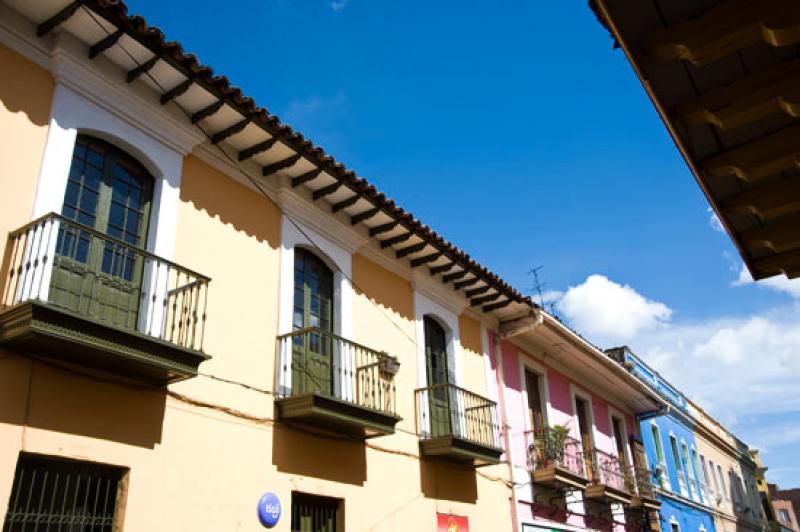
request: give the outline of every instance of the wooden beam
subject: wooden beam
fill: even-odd
[[[329,185],[316,190],[312,193],[312,197],[314,201],[315,201],[328,195],[332,194],[338,190],[342,186],[342,182],[337,181]]]
[[[484,293],[491,289],[491,285],[485,285],[485,286],[466,291],[465,293],[466,297],[471,298],[473,297]]]
[[[361,199],[360,195],[356,194],[356,195],[335,204],[331,207],[333,214],[341,210],[349,207],[354,205]]]
[[[323,172],[323,168],[316,168],[299,176],[292,178],[291,184],[293,188],[315,179]]]
[[[490,312],[504,307],[508,305],[513,301],[509,299],[504,300],[504,301],[484,306],[482,310],[484,311],[482,312]]]
[[[468,272],[466,271],[468,270],[461,270],[461,271],[449,274],[444,275],[442,279],[443,283],[448,283],[451,281],[463,278]]]
[[[161,95],[160,100],[161,104],[163,105],[185,93],[189,89],[193,83],[193,79],[188,78],[163,94]]]
[[[767,0],[756,2],[749,0],[729,0],[717,4],[697,17],[671,26],[659,32],[642,44],[651,59],[662,61],[681,59],[689,61],[696,65],[703,65],[716,61],[757,43],[765,43],[774,47],[788,46],[800,42],[800,4],[794,0]]]
[[[766,277],[777,274],[784,273],[788,276],[796,278],[797,274],[790,276],[790,272],[797,272],[800,267],[800,249],[797,249],[767,256],[753,261],[754,270],[765,273]]]
[[[221,109],[225,102],[222,100],[218,100],[206,107],[196,112],[192,115],[191,122],[196,123],[214,114]]]
[[[742,232],[740,236],[743,242],[750,246],[758,246],[767,247],[776,253],[780,253],[798,248],[800,248],[800,216],[794,216],[789,218],[783,219],[769,223],[757,228]]]
[[[273,175],[279,171],[279,170],[287,168],[292,166],[298,162],[302,156],[299,154],[295,154],[284,159],[268,165],[262,168],[262,176],[267,177]]]
[[[800,58],[779,63],[737,80],[731,84],[708,92],[676,107],[675,111],[682,122],[688,126],[712,124],[724,130],[730,130],[762,119],[771,114],[782,112],[793,117],[800,117]]]
[[[702,162],[702,168],[710,175],[714,177],[723,177],[731,175],[735,175],[747,181],[753,182],[794,166],[800,166],[800,123],[788,127],[707,159]]]
[[[117,29],[116,31],[108,35],[90,47],[89,56],[90,59],[94,59],[98,55],[109,48],[115,45],[124,33],[122,29]]]
[[[250,123],[250,119],[244,119],[236,123],[221,131],[217,132],[212,135],[211,142],[216,145],[229,137],[238,133],[245,129],[246,126]]]
[[[479,306],[493,301],[497,299],[501,296],[501,292],[496,292],[492,294],[472,299],[470,303],[472,307],[473,306]]]
[[[411,267],[414,268],[436,260],[440,258],[444,254],[441,252],[437,252],[412,260],[411,263]]]
[[[392,221],[369,229],[369,235],[372,237],[390,231],[396,227],[400,223],[396,221]]]
[[[785,215],[800,210],[800,178],[792,181],[786,180],[772,182],[726,198],[720,202],[724,211],[739,214],[754,214],[765,220]]]
[[[151,70],[160,59],[159,55],[155,55],[149,59],[132,70],[128,71],[126,79],[129,84],[134,81],[143,74]]]
[[[404,234],[399,235],[380,241],[381,248],[385,248],[393,245],[399,243],[403,242],[409,239],[413,235],[412,231]]]
[[[355,225],[366,220],[375,216],[381,212],[381,208],[377,207],[355,215],[351,217],[351,224]]]
[[[461,281],[454,283],[454,287],[457,291],[465,287],[470,286],[475,284],[479,281],[479,277],[474,277],[472,278],[467,280]]]
[[[455,264],[456,263],[451,262],[440,266],[431,267],[430,270],[431,275],[436,275],[440,273],[442,273],[451,269]]]
[[[396,258],[400,259],[406,256],[423,250],[429,244],[425,241],[423,241],[400,249],[396,251]]]
[[[257,154],[268,150],[273,147],[278,140],[277,136],[274,136],[264,141],[249,147],[239,152],[238,157],[238,161],[244,161],[252,157]]]
[[[82,1],[78,0],[69,4],[53,16],[40,24],[37,28],[37,36],[42,37],[49,33],[61,24],[69,19],[83,3]]]

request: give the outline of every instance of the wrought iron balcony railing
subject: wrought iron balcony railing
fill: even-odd
[[[546,469],[553,467],[567,471],[576,476],[585,478],[584,458],[580,441],[567,435],[562,430],[546,427],[538,430],[525,432],[528,451],[529,469],[532,471]]]
[[[2,312],[28,301],[38,301],[84,319],[95,321],[122,331],[142,333],[181,348],[199,352],[203,350],[209,278],[135,246],[54,213],[50,213],[10,233],[3,266],[6,276],[3,288]]]
[[[396,393],[394,377],[399,367],[398,360],[384,352],[379,352],[316,327],[311,327],[297,330],[278,337],[280,358],[279,397],[284,398],[315,394],[335,399],[361,407],[392,415],[396,414]]]
[[[606,452],[594,449],[591,454],[592,483],[604,485],[619,491],[631,493],[634,491],[633,482],[627,467],[619,458]]]
[[[416,390],[418,430],[423,441],[445,437],[452,437],[492,449],[500,449],[499,429],[495,402],[452,384],[439,384]]]

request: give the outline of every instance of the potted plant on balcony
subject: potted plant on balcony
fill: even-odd
[[[566,440],[568,436],[568,429],[560,425],[556,425],[552,427],[546,427],[536,433],[536,437],[535,444],[538,451],[538,459],[551,463],[561,463],[564,457]]]

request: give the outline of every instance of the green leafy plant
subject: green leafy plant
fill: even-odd
[[[559,425],[544,428],[536,433],[536,440],[535,442],[539,459],[551,463],[559,463],[563,461],[565,450],[565,445],[569,432],[566,427]]]

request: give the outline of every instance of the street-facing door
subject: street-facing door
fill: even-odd
[[[293,330],[314,328],[318,330],[294,337],[293,343],[292,382],[293,394],[302,393],[319,393],[327,395],[334,395],[333,381],[333,273],[322,260],[312,253],[301,248],[295,248]]]
[[[425,315],[424,324],[426,359],[426,369],[428,386],[433,388],[429,389],[430,428],[432,437],[451,435],[453,422],[451,408],[457,405],[451,405],[451,391],[447,384],[449,384],[449,376],[446,345],[446,333],[440,324],[433,318]]]
[[[66,218],[110,237],[106,238],[64,223],[59,228],[50,287],[50,302],[82,315],[105,321],[122,328],[133,329],[137,324],[144,259],[139,250],[145,248],[153,183],[153,179],[147,171],[130,156],[106,142],[79,134],[75,147],[61,214]]]
[[[579,430],[585,464],[586,474],[588,479],[593,479],[593,448],[591,432],[591,425],[588,402],[577,396],[575,399]]]

